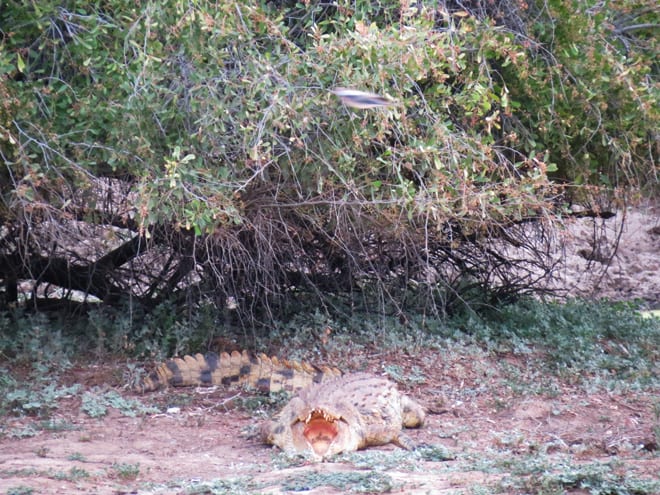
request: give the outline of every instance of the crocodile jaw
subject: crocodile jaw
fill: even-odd
[[[336,440],[339,433],[338,419],[328,415],[323,410],[312,410],[304,422],[304,428],[302,433],[308,445],[316,456],[324,457],[333,443]]]
[[[332,414],[323,409],[317,408],[311,410],[306,416],[298,417],[291,426],[291,432],[295,449],[300,453],[307,452],[312,454],[315,458],[320,459],[345,451],[356,450],[357,446],[353,440],[350,427],[344,418]]]

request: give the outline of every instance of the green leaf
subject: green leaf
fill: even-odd
[[[24,72],[26,65],[21,56],[20,53],[17,53],[17,67],[19,72],[24,73]]]

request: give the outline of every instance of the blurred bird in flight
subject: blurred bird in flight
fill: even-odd
[[[366,109],[388,106],[396,103],[377,94],[346,88],[338,87],[331,90],[330,92],[338,96],[345,105],[353,108]]]

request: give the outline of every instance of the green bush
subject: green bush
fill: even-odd
[[[133,296],[153,309],[175,294],[180,302],[212,297],[219,308],[238,300],[238,320],[264,321],[281,315],[297,294],[312,294],[316,302],[330,294],[362,295],[366,306],[400,308],[413,302],[438,314],[466,294],[496,292],[485,297],[486,305],[532,288],[537,275],[518,276],[521,260],[492,242],[527,247],[526,261],[538,259],[547,268],[544,248],[514,226],[561,219],[570,204],[579,201],[596,214],[603,195],[621,197],[620,187],[657,189],[658,123],[657,10],[651,0],[510,2],[472,2],[470,9],[433,2],[342,2],[307,5],[291,2],[164,2],[144,5],[116,0],[83,3],[47,1],[35,3],[8,2],[0,14],[0,149],[6,165],[0,171],[0,264],[12,273],[7,286],[31,278],[81,292],[118,307]],[[384,109],[366,112],[348,110],[328,91],[337,86],[348,86],[384,94],[397,103]],[[9,304],[17,298],[7,289]],[[95,244],[87,252],[83,240]]]

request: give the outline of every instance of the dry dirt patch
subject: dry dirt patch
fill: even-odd
[[[616,216],[595,225],[591,218],[578,219],[568,223],[568,229],[560,234],[557,252],[557,257],[563,260],[557,279],[553,286],[565,289],[568,295],[595,298],[605,298],[616,301],[630,301],[636,299],[646,301],[651,309],[660,308],[660,204],[649,203],[642,206],[617,212]]]

